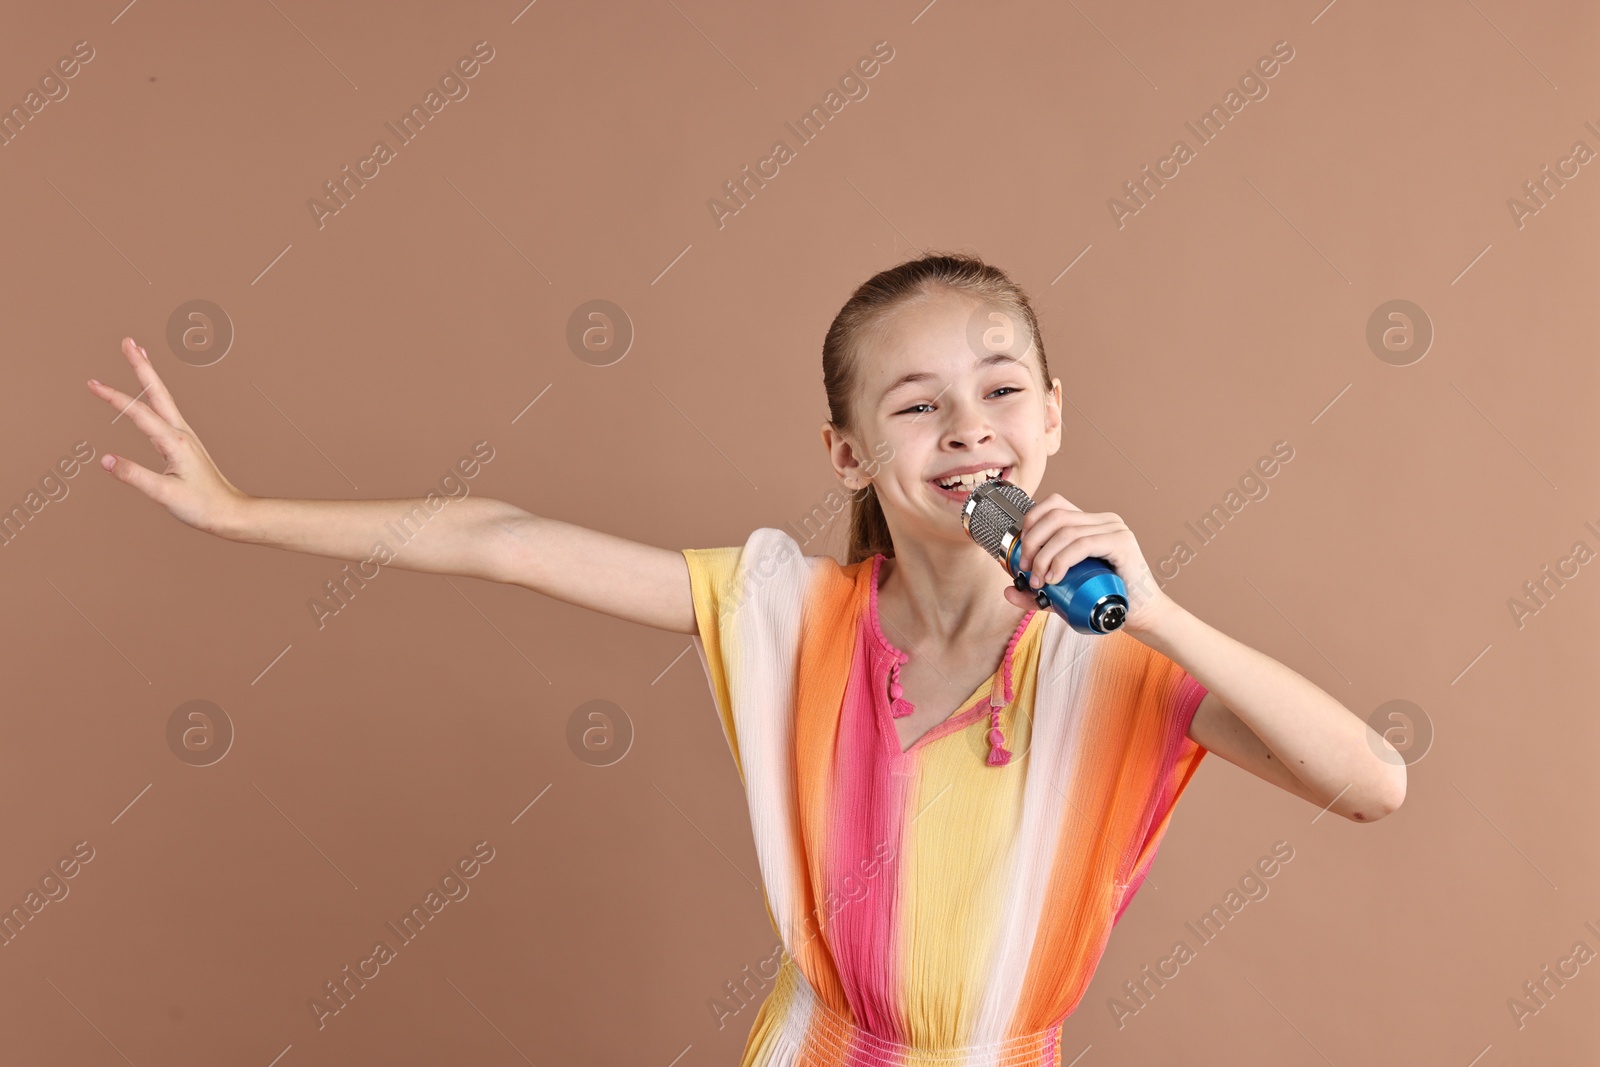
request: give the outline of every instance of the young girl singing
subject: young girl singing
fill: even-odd
[[[1062,438],[1061,381],[1052,377],[1028,296],[1000,270],[967,255],[928,254],[879,273],[857,289],[833,321],[822,347],[830,419],[820,429],[833,470],[853,496],[847,563],[812,554],[778,528],[756,529],[741,546],[672,551],[532,514],[505,502],[472,496],[445,507],[390,565],[511,583],[624,619],[693,636],[747,798],[769,912],[785,951],[747,1041],[741,1065],[1057,1065],[1062,1022],[1078,1006],[1112,931],[1148,872],[1177,800],[1208,750],[1316,806],[1363,823],[1384,817],[1404,801],[1405,765],[1393,748],[1351,711],[1295,671],[1208,626],[1158,587],[1132,532],[1115,512],[1084,512],[1057,494],[1036,495]],[[253,499],[224,479],[137,344],[122,343],[142,388],[138,399],[91,379],[90,389],[130,417],[168,463],[162,475],[108,453],[102,466],[192,526],[225,538],[355,561],[371,556],[383,520],[418,501]],[[1130,597],[1125,625],[1107,635],[1082,635],[1021,590],[963,528],[960,509],[973,486],[993,476],[1019,486],[1037,501],[1022,523],[1022,564],[1040,584],[1057,582],[1082,558],[1103,557],[1123,579]]]

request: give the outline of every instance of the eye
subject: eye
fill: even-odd
[[[1018,387],[1004,386],[998,388],[991,392],[991,396],[1008,392],[1013,393],[1019,393],[1024,390]],[[932,406],[927,403],[919,403],[901,411],[895,414],[907,414],[916,412],[920,408],[928,408]]]

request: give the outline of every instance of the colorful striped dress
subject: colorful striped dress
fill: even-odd
[[[746,794],[769,916],[785,950],[746,1043],[740,1067],[783,1065],[998,1067],[1058,1064],[1060,1026],[1084,995],[1113,927],[1145,878],[1176,802],[1206,751],[1186,735],[1205,689],[1174,662],[1125,633],[1079,635],[1052,611],[1028,615],[1000,668],[949,717],[902,752],[893,719],[910,707],[890,694],[892,668],[908,658],[884,636],[875,610],[881,555],[844,567],[830,556],[805,556],[787,532],[762,527],[741,547],[686,550],[698,631],[694,638]],[[993,711],[1010,760],[990,764]]]

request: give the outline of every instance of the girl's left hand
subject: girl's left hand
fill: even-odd
[[[1021,526],[1021,567],[1032,574],[1032,589],[1061,581],[1070,567],[1088,557],[1104,558],[1127,586],[1130,607],[1122,629],[1135,633],[1153,628],[1157,618],[1174,602],[1157,584],[1129,527],[1114,513],[1085,513],[1056,493],[1037,500],[1023,518]],[[1008,601],[1022,608],[1038,607],[1036,599],[1011,585],[1002,590]]]

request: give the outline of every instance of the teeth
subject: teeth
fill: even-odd
[[[938,483],[943,488],[953,489],[957,488],[972,489],[983,482],[999,476],[1004,468],[990,468],[985,470],[957,476],[953,479]]]

